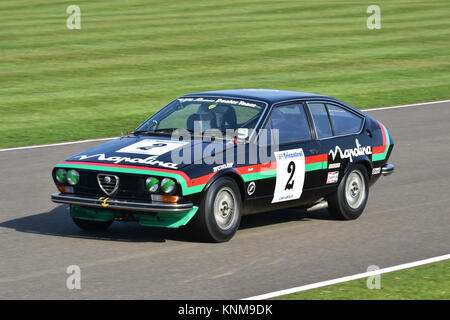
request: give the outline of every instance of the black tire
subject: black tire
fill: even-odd
[[[226,177],[222,177],[213,183],[207,190],[202,199],[198,210],[191,223],[190,232],[194,232],[196,237],[200,240],[210,242],[225,242],[230,240],[234,235],[239,227],[242,214],[242,201],[240,192],[236,183],[233,179]],[[221,213],[224,221],[219,218],[219,223],[215,215]],[[214,212],[217,205],[221,206],[221,210]],[[229,196],[233,197],[234,203],[228,200]]]
[[[72,218],[75,224],[80,228],[87,231],[93,232],[97,232],[104,231],[109,228],[114,221],[115,220],[107,221],[98,221],[88,220],[84,219]]]
[[[358,218],[362,213],[366,205],[369,193],[369,186],[367,170],[362,164],[357,164],[348,171],[340,183],[336,192],[328,198],[328,211],[331,217],[337,220],[353,220]],[[353,194],[357,200],[353,203],[347,199],[353,200]],[[357,191],[352,188],[359,188],[355,185],[362,184]],[[363,198],[358,199],[360,193]],[[362,179],[359,184],[358,179]],[[349,192],[348,196],[345,195]]]

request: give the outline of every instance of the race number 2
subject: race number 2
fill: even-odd
[[[293,149],[284,151],[274,152],[277,164],[275,189],[272,203],[299,199],[303,191],[305,172],[305,158],[303,149],[299,148],[300,149]]]

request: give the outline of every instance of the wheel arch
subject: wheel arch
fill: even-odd
[[[359,164],[362,165],[366,168],[369,181],[372,179],[372,172],[373,166],[371,162],[367,156],[362,156],[357,158],[352,162],[348,162],[345,168],[344,173],[344,177],[355,165]]]
[[[242,200],[244,201],[246,193],[245,192],[245,183],[240,174],[235,170],[231,168],[230,169],[226,169],[219,172],[212,177],[205,186],[202,192],[202,197],[207,192],[209,188],[214,182],[223,177],[228,177],[234,180],[236,183],[239,189]]]

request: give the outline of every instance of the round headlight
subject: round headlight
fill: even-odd
[[[55,173],[56,180],[60,183],[62,184],[66,182],[67,180],[67,171],[64,169],[57,169]]]
[[[158,190],[159,186],[159,181],[157,178],[153,177],[148,177],[145,184],[147,191],[151,192],[155,192]]]
[[[67,172],[67,181],[70,185],[74,185],[78,184],[80,178],[80,174],[75,170],[72,169]]]
[[[174,180],[169,178],[164,178],[161,182],[161,190],[165,193],[170,193],[174,191],[176,185]]]

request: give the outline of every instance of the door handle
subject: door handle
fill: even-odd
[[[311,149],[309,150],[312,155],[316,155],[320,153],[320,149]]]

